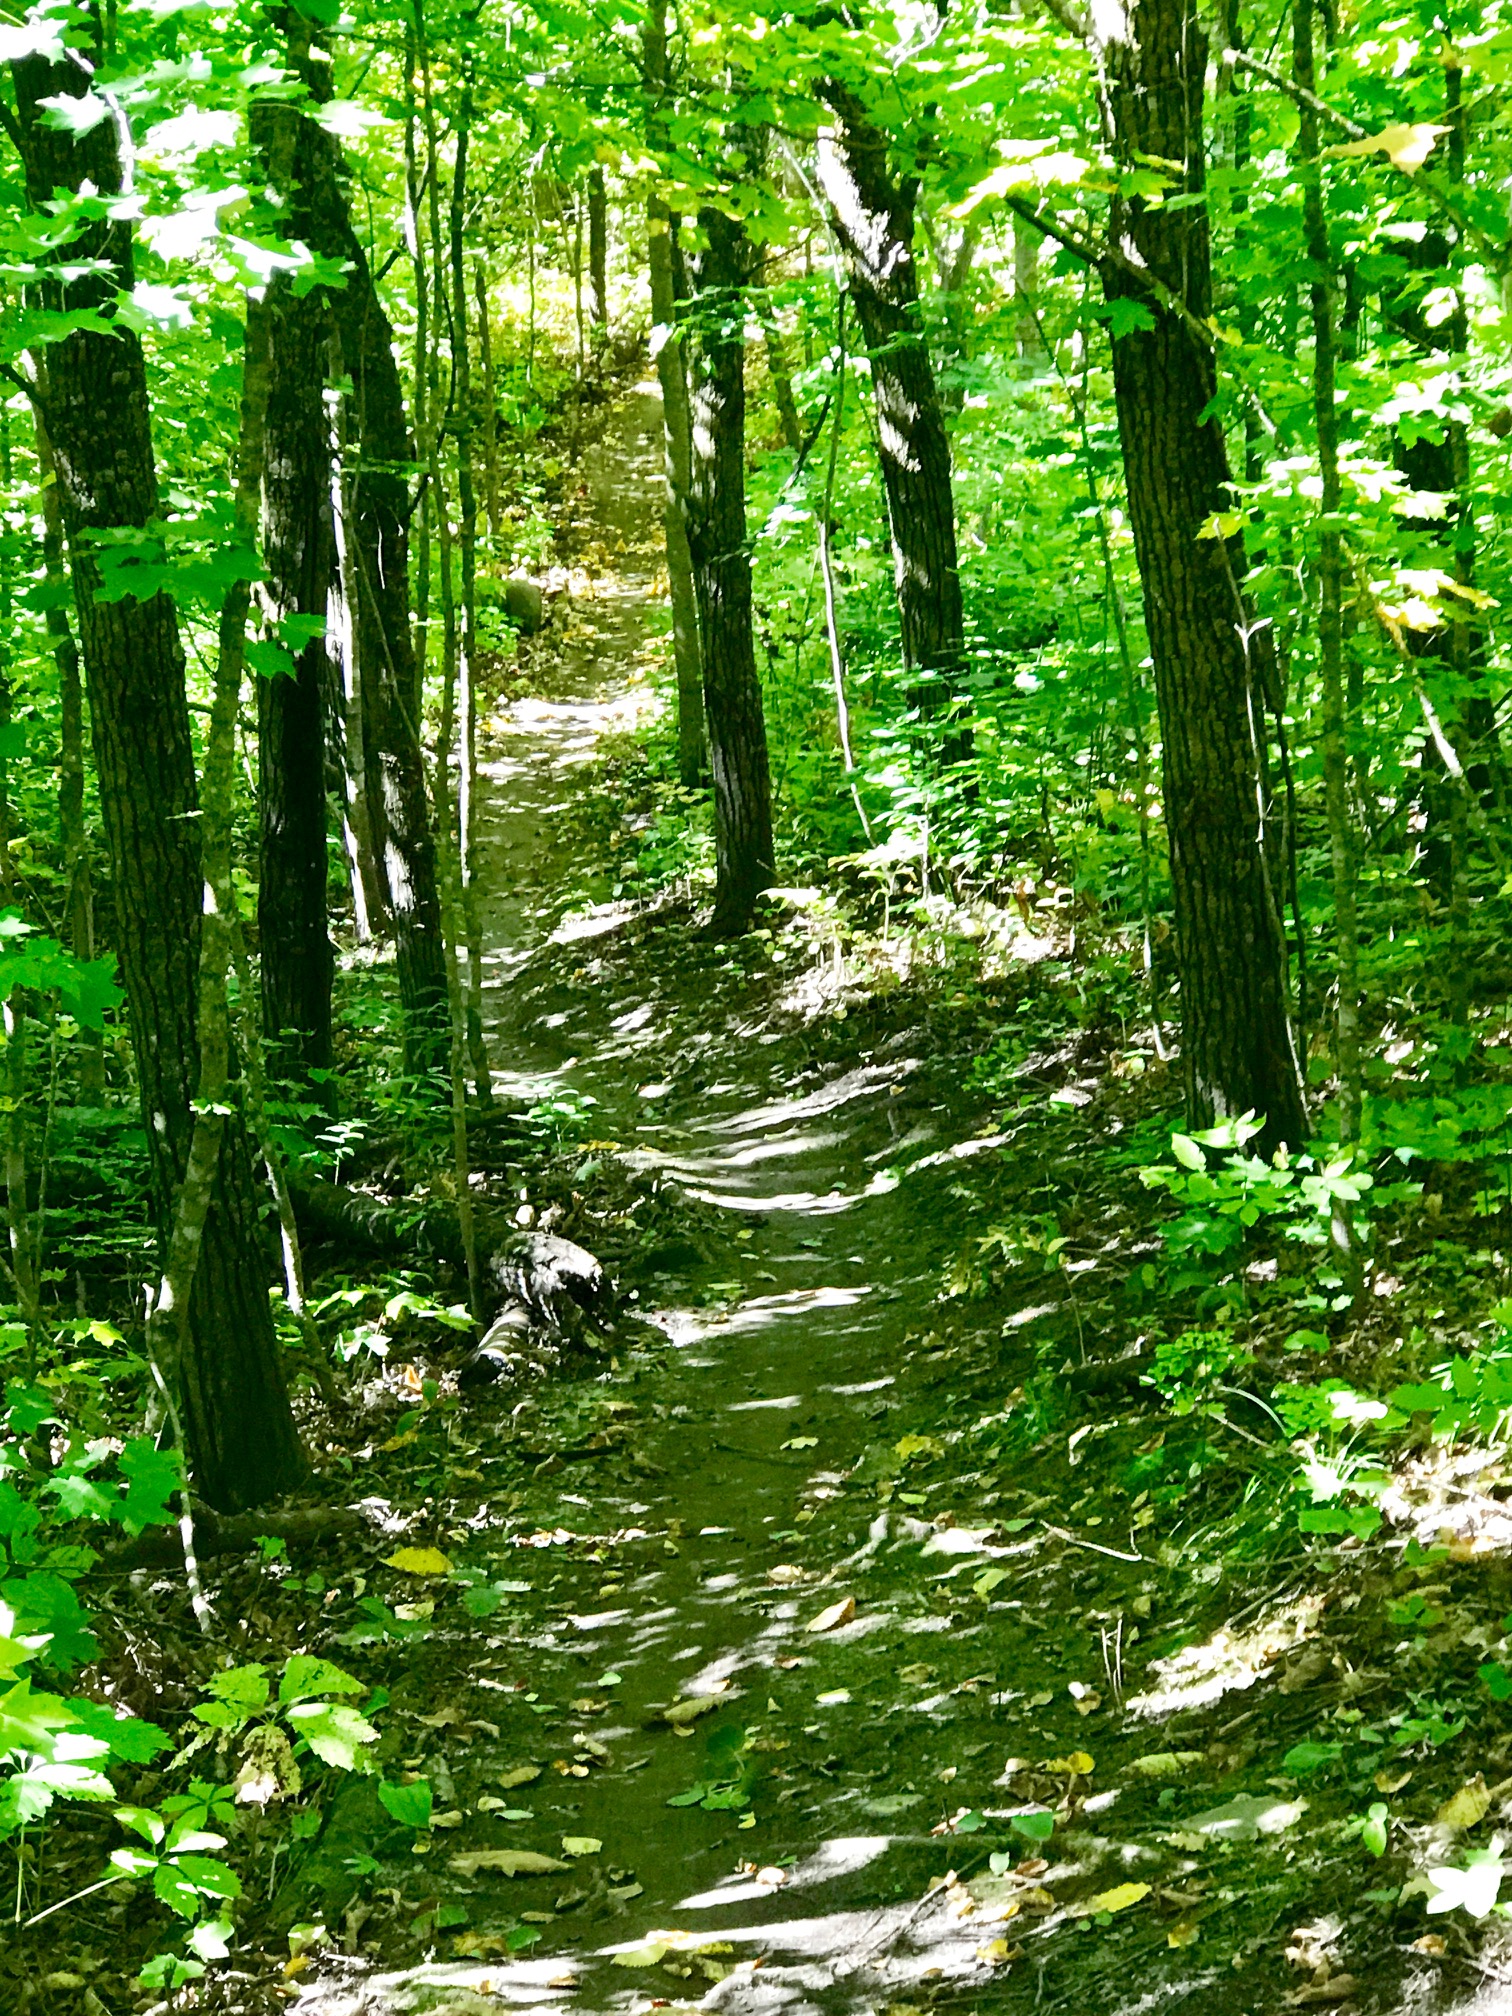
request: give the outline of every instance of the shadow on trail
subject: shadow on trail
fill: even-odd
[[[1022,1810],[1021,1746],[1034,1758],[1033,1808],[1075,1789],[1088,1816],[1117,1802],[1074,1777],[1084,1732],[1066,1681],[1105,1684],[1110,1580],[1143,1559],[1117,1532],[1063,1546],[1033,1521],[1032,1478],[965,1473],[989,1524],[967,1531],[929,1517],[894,1424],[900,1390],[947,1389],[958,1368],[936,1357],[941,1269],[967,1230],[962,1167],[1003,1145],[960,1094],[961,1058],[932,1052],[918,1031],[822,1044],[754,1005],[749,975],[721,949],[692,941],[687,918],[583,899],[592,851],[572,813],[595,750],[652,704],[637,671],[658,639],[659,409],[640,387],[586,465],[589,558],[577,571],[566,645],[549,693],[502,706],[490,724],[480,876],[488,940],[488,1025],[499,1090],[518,1099],[591,1098],[595,1133],[629,1170],[673,1186],[715,1227],[714,1248],[677,1240],[644,1254],[642,1308],[665,1343],[621,1366],[604,1388],[620,1411],[594,1447],[543,1456],[528,1500],[484,1493],[465,1522],[467,1546],[504,1578],[496,1622],[441,1626],[447,1694],[414,1704],[415,1745],[458,1798],[460,1828],[431,1842],[422,1875],[436,1897],[465,1907],[469,1923],[424,1964],[378,1975],[333,1957],[301,1988],[300,2016],[552,2009],[574,2016],[693,2004],[733,2016],[869,2010],[953,1991],[1005,2009],[1211,2007],[1230,1970],[1182,1955],[1178,1978],[1126,2003],[1117,1951],[1042,1936],[1085,1913],[1085,1896],[1155,1868],[1154,1850],[1092,1830],[1060,1859],[993,1857],[953,1823],[970,1809]],[[533,1403],[508,1397],[468,1418],[482,1450],[519,1446]],[[990,1610],[955,1579],[986,1564],[1012,1572]],[[509,1877],[486,1859],[518,1849],[552,1865]],[[896,1483],[884,1510],[846,1490],[870,1475]]]

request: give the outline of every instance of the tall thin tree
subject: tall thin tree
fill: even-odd
[[[775,877],[770,775],[762,697],[754,651],[751,568],[745,508],[745,398],[744,377],[746,290],[753,271],[753,251],[744,225],[732,211],[706,204],[698,216],[703,243],[693,260],[691,379],[692,469],[686,508],[687,532],[699,607],[705,706],[715,803],[717,886],[712,928],[717,935],[734,935],[748,927],[758,897]],[[750,153],[738,156],[745,174],[750,172]]]
[[[161,516],[143,350],[129,327],[107,333],[81,326],[49,346],[41,394],[55,458],[88,688],[101,807],[112,871],[113,914],[145,1123],[154,1211],[165,1250],[188,1165],[200,1061],[197,1015],[203,886],[197,792],[177,610],[165,592],[101,600],[99,533],[144,528]],[[183,1352],[173,1371],[196,1487],[211,1504],[228,1509],[259,1504],[293,1486],[305,1471],[269,1312],[267,1268],[246,1131],[233,1111],[222,1128],[182,1332]],[[117,124],[112,117],[76,134],[47,116],[49,102],[81,100],[89,93],[89,51],[78,61],[32,56],[12,64],[28,198],[40,214],[60,190],[77,193],[86,181],[108,198],[123,190]],[[101,313],[134,284],[130,223],[118,214],[87,218],[58,256],[64,270],[43,285],[53,311]]]

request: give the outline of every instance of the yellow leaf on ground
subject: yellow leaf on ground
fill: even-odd
[[[829,1606],[811,1619],[806,1628],[811,1633],[824,1633],[835,1629],[853,1620],[856,1614],[856,1605],[853,1597],[847,1597]]]
[[[1140,1901],[1149,1894],[1151,1885],[1145,1883],[1125,1883],[1095,1895],[1084,1903],[1082,1909],[1093,1914],[1117,1912],[1126,1909]]]
[[[1045,1760],[1041,1768],[1046,1771],[1058,1775],[1086,1776],[1091,1774],[1095,1767],[1093,1756],[1084,1751],[1075,1751],[1064,1757]]]
[[[1477,1825],[1489,1809],[1490,1796],[1483,1774],[1478,1773],[1475,1778],[1467,1782],[1440,1807],[1434,1816],[1436,1824],[1454,1831],[1463,1831]]]
[[[1180,1949],[1194,1944],[1199,1936],[1199,1928],[1195,1922],[1183,1919],[1167,1931],[1167,1943],[1170,1948]]]
[[[451,1565],[449,1558],[435,1548],[406,1547],[385,1558],[384,1564],[406,1574],[424,1577],[443,1576],[449,1572]]]
[[[594,1837],[581,1836],[563,1837],[562,1846],[564,1854],[573,1857],[593,1856],[599,1853],[603,1845],[602,1840]]]

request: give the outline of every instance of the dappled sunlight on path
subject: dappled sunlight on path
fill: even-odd
[[[693,948],[686,914],[658,921],[617,898],[598,906],[578,894],[588,845],[574,813],[583,765],[654,702],[637,669],[662,626],[655,590],[657,407],[638,390],[585,467],[599,552],[548,694],[502,707],[488,727],[480,873],[488,947],[487,1021],[499,1092],[518,1100],[591,1100],[594,1132],[630,1172],[671,1185],[717,1225],[728,1260],[671,1251],[640,1306],[665,1341],[654,1370],[612,1384],[632,1434],[617,1473],[561,1470],[554,1521],[533,1532],[485,1505],[474,1536],[529,1605],[449,1644],[471,1727],[506,1745],[520,1809],[496,1818],[497,1796],[474,1803],[465,1838],[556,1857],[547,1875],[451,1874],[438,1836],[429,1881],[466,1902],[473,1929],[427,1965],[376,1976],[333,1960],[302,1991],[300,2016],[553,2009],[584,2016],[692,2005],[733,2016],[871,2010],[955,1984],[1001,1998],[1006,1924],[1045,1925],[1055,1870],[988,1876],[986,1854],[948,1836],[960,1755],[996,1776],[1006,1753],[1008,1704],[1048,1700],[1040,1622],[1020,1600],[964,1620],[929,1595],[973,1556],[1019,1560],[1040,1543],[964,1535],[960,1561],[926,1559],[939,1536],[907,1492],[880,1514],[846,1498],[847,1478],[901,1470],[888,1423],[899,1371],[933,1346],[942,1264],[960,1242],[949,1190],[962,1163],[1002,1146],[915,1032],[822,1064],[753,1011],[740,974],[715,947]],[[545,1925],[542,1950],[511,1954],[505,1933],[523,1913]],[[1037,1974],[1013,1968],[1017,2005],[1034,2006]],[[808,1538],[839,1517],[823,1557]],[[1054,1598],[1075,1605],[1074,1566]],[[864,1578],[891,1562],[886,1589]]]

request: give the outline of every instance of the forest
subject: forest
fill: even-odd
[[[1512,1999],[1512,892],[1512,12],[1488,0],[44,0],[0,23],[0,2016],[928,2016],[1280,2016],[1493,2016]]]

